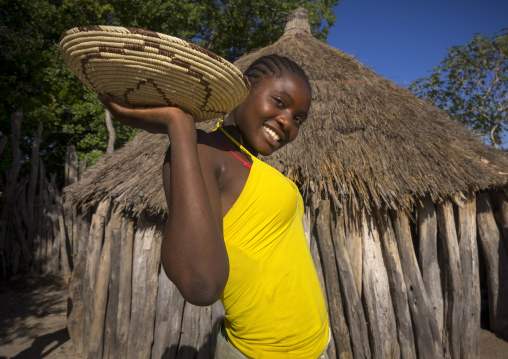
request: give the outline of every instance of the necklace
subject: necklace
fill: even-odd
[[[218,129],[230,139],[240,150],[243,153],[253,162],[253,158],[255,157],[243,146],[237,141],[223,128],[221,126],[224,122],[224,120],[219,120],[217,124],[217,126],[215,130]]]

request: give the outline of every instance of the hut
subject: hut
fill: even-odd
[[[508,176],[508,160],[503,153],[488,147],[444,113],[361,64],[354,58],[312,37],[305,9],[299,9],[289,15],[284,34],[276,43],[240,58],[235,64],[243,71],[256,57],[272,53],[289,57],[301,65],[308,74],[313,92],[313,102],[309,118],[296,141],[264,160],[297,183],[306,202],[304,221],[309,244],[327,301],[333,335],[329,351],[330,358],[478,358],[482,287],[488,289],[488,308],[490,327],[498,336],[508,336],[508,279],[501,274],[508,269],[508,200],[504,191]],[[87,357],[186,358],[208,358],[214,347],[214,325],[222,315],[220,303],[209,307],[196,307],[186,303],[160,268],[159,251],[166,212],[161,176],[161,166],[168,143],[166,136],[141,133],[123,148],[105,158],[86,173],[80,181],[67,188],[66,197],[78,204],[81,215],[80,247],[70,286],[68,328],[75,347]],[[215,123],[204,123],[203,128],[211,128]]]

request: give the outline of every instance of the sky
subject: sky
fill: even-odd
[[[446,56],[448,48],[455,45],[464,45],[477,33],[492,34],[508,27],[508,0],[340,0],[334,12],[338,17],[328,36],[328,44],[348,54],[353,55],[363,64],[372,68],[377,73],[401,85],[407,86],[410,81],[429,76],[431,70]]]

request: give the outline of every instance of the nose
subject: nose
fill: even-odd
[[[277,120],[278,124],[280,125],[282,129],[286,131],[290,131],[291,129],[292,122],[293,122],[289,114],[283,114],[279,116],[278,115]]]

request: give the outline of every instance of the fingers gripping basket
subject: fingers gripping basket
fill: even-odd
[[[219,117],[229,112],[246,98],[248,91],[241,72],[232,64],[212,52],[178,38],[147,30],[112,26],[87,26],[72,29],[66,32],[60,40],[60,50],[66,62],[73,72],[90,88],[98,93],[111,95],[119,104],[128,107],[143,107],[176,106],[189,113],[198,121]]]

